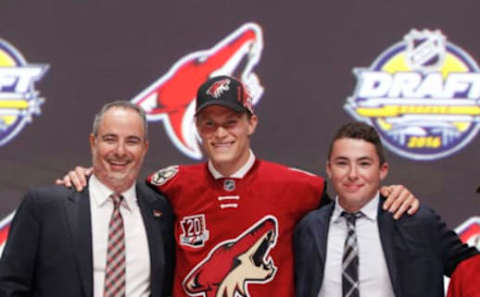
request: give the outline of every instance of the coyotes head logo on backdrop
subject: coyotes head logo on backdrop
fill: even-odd
[[[183,289],[191,296],[218,297],[234,297],[238,295],[245,297],[250,297],[248,286],[251,282],[260,284],[270,282],[274,277],[277,270],[274,264],[274,261],[269,255],[270,250],[275,246],[278,234],[278,224],[276,218],[272,216],[266,216],[249,228],[235,239],[225,241],[220,243],[212,249],[206,257],[194,268],[190,272],[183,281]]]
[[[355,68],[354,72],[357,78],[357,85],[353,95],[347,99],[345,106],[346,111],[355,118],[370,124],[375,127],[382,137],[386,147],[397,154],[410,159],[421,160],[433,160],[449,156],[465,147],[476,135],[479,129],[480,115],[480,69],[470,55],[459,47],[447,41],[445,36],[439,31],[413,30],[401,41],[395,44],[379,55],[369,68]]]
[[[238,77],[244,84],[252,97],[253,104],[257,104],[263,93],[263,89],[257,76],[253,71],[260,59],[263,48],[263,38],[261,29],[257,24],[247,23],[242,26],[209,49],[195,52],[185,56],[175,63],[168,72],[134,98],[132,102],[142,107],[146,112],[148,121],[163,121],[168,135],[176,147],[187,156],[196,159],[202,159],[202,154],[197,142],[197,136],[194,123],[195,97],[198,87],[210,77],[220,75],[232,75]]]

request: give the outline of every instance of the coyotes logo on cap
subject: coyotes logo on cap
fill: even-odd
[[[130,101],[140,106],[145,110],[149,121],[163,121],[168,135],[176,147],[187,156],[196,159],[202,159],[202,154],[197,141],[197,132],[194,124],[195,102],[196,93],[200,85],[212,77],[221,75],[238,76],[243,84],[250,90],[252,97],[252,103],[256,104],[260,99],[263,93],[263,88],[258,77],[253,71],[260,59],[263,48],[263,37],[261,27],[254,23],[246,23],[209,49],[191,53],[178,60],[163,76]]]
[[[5,144],[15,137],[24,127],[24,126],[32,121],[34,115],[40,114],[40,106],[45,102],[43,98],[38,97],[39,92],[34,87],[34,83],[42,78],[49,66],[45,65],[28,64],[20,52],[10,44],[0,38],[0,146]]]
[[[439,31],[413,30],[402,41],[392,46],[379,55],[369,68],[355,68],[354,73],[357,78],[357,85],[353,95],[348,98],[344,108],[353,117],[374,126],[381,136],[386,147],[401,156],[417,160],[434,160],[446,157],[462,149],[476,136],[479,129],[480,115],[480,69],[469,54],[457,46],[447,41],[445,36]]]
[[[217,99],[225,92],[229,91],[230,89],[229,84],[230,86],[230,80],[228,79],[225,79],[218,81],[213,84],[207,89],[206,93],[211,96]]]

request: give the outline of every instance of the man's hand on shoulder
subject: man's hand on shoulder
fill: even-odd
[[[85,186],[86,188],[87,182],[87,177],[92,174],[93,169],[91,168],[93,167],[87,168],[79,166],[76,166],[75,169],[69,171],[63,178],[57,179],[56,178],[55,184],[59,185],[63,185],[67,187],[72,187],[73,185],[78,192],[82,191]]]
[[[414,214],[418,211],[420,204],[418,199],[406,188],[402,185],[391,185],[389,186],[383,186],[380,190],[381,194],[388,198],[384,201],[383,208],[384,210],[388,210],[389,212],[394,213],[394,219],[398,219],[406,212],[410,215]]]

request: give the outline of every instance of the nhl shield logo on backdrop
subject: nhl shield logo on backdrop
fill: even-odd
[[[407,63],[413,70],[425,72],[432,71],[436,71],[441,68],[444,62],[446,47],[446,39],[439,31],[433,32],[412,30],[410,33],[405,36],[405,42],[407,43],[406,58]]]
[[[412,30],[402,41],[395,44],[379,55],[369,68],[355,68],[354,73],[358,79],[354,94],[348,98],[344,108],[354,118],[374,126],[381,136],[386,147],[400,156],[416,160],[435,160],[449,156],[465,147],[478,134],[480,117],[480,78],[479,67],[469,54],[459,47],[447,41],[446,37],[438,30],[434,31],[424,30]]]
[[[39,97],[39,92],[34,88],[34,83],[41,79],[47,70],[49,65],[37,64],[29,64],[18,50],[13,46],[4,40],[0,39],[0,146],[4,145],[14,138],[24,127],[28,123],[32,122],[34,115],[39,115],[41,111],[39,107],[43,104],[44,99]]]

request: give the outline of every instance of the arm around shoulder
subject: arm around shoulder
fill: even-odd
[[[441,217],[432,210],[427,208],[428,214],[434,220],[437,232],[437,237],[434,242],[434,244],[438,244],[441,258],[443,263],[444,274],[450,277],[458,264],[467,259],[478,254],[478,251],[474,248],[469,246],[461,241],[457,234],[453,230],[449,229]]]

